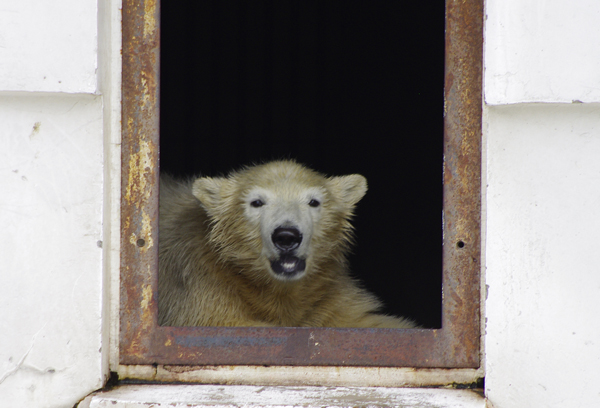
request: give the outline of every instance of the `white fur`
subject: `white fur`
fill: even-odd
[[[298,229],[302,236],[302,241],[299,247],[294,251],[295,255],[310,262],[310,245],[314,229],[319,227],[322,211],[322,205],[315,207],[309,205],[312,199],[322,203],[324,199],[324,193],[322,189],[311,187],[303,188],[290,184],[283,184],[268,188],[255,188],[248,193],[245,199],[245,209],[244,214],[248,221],[260,229],[263,247],[262,255],[269,260],[279,257],[279,252],[273,243],[271,238],[274,231],[281,227],[290,227]],[[258,199],[264,203],[261,207],[255,208],[250,204]],[[275,278],[284,280],[288,279],[270,271]],[[293,276],[293,280],[302,278],[305,272]]]
[[[329,178],[292,161],[279,161],[246,168],[223,177],[203,177],[187,182],[178,182],[168,177],[161,177],[159,253],[159,323],[163,325],[186,326],[249,326],[390,327],[401,328],[414,327],[413,323],[403,318],[378,314],[381,304],[376,297],[362,288],[349,274],[346,257],[352,242],[351,220],[356,204],[367,191],[366,179],[358,174]],[[276,234],[280,239],[277,244],[273,244],[273,234],[279,228],[285,228]],[[298,242],[298,231],[303,239]]]

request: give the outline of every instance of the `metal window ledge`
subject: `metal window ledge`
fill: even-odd
[[[212,407],[301,407],[305,408],[316,407],[369,407],[472,408],[485,408],[486,404],[484,397],[472,390],[411,388],[351,387],[303,387],[228,385],[125,385],[87,397],[78,407],[83,408],[152,408],[168,407],[172,408],[183,407],[189,408]]]

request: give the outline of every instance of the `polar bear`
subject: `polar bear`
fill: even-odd
[[[275,161],[234,171],[226,177],[204,177],[180,182],[168,176],[161,176],[160,193],[159,250],[159,324],[170,326],[269,326],[409,328],[416,326],[409,319],[378,314],[381,304],[375,296],[361,287],[349,274],[346,256],[352,242],[352,226],[350,222],[355,205],[367,192],[366,178],[358,174],[328,178],[293,161]]]

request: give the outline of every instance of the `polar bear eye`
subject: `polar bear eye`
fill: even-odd
[[[311,199],[309,203],[309,206],[313,207],[317,207],[321,204],[320,203],[319,201],[315,199]]]
[[[262,200],[258,199],[253,201],[249,204],[253,207],[256,208],[262,207],[264,204],[264,202]]]

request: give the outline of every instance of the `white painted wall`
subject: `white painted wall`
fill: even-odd
[[[486,305],[486,395],[496,408],[512,407],[569,407],[598,406],[600,400],[600,279],[600,87],[600,2],[593,0],[560,1],[486,0],[487,15],[485,38],[485,117],[484,132],[486,176],[485,205],[486,215],[486,283],[489,287]],[[567,102],[550,104],[541,102]]]
[[[47,407],[72,406],[74,402],[102,384],[101,355],[102,203],[103,185],[102,162],[102,102],[100,97],[88,95],[63,95],[32,96],[26,95],[0,96],[0,224],[2,228],[0,241],[0,407]]]
[[[95,93],[97,89],[96,69],[98,56],[97,41],[98,0],[66,0],[54,1],[32,0],[2,0],[0,10],[0,91],[13,91],[87,93]]]
[[[486,381],[487,395],[496,407],[558,407],[597,406],[600,402],[600,327],[598,315],[600,308],[600,142],[600,104],[518,105],[493,107],[488,110],[487,149],[487,265],[486,282],[489,287],[486,305],[487,330],[486,341]]]
[[[111,226],[102,219],[118,224],[110,196],[119,177],[118,156],[120,116],[120,2],[116,0],[37,0],[3,0],[0,9],[0,230],[0,402],[0,407],[70,407],[94,390],[103,386],[108,371],[109,303],[107,265],[114,262],[114,237],[105,232]]]
[[[598,55],[600,48],[600,3],[596,0],[486,0],[486,12],[485,99],[488,104],[502,104],[528,102],[600,102]]]

